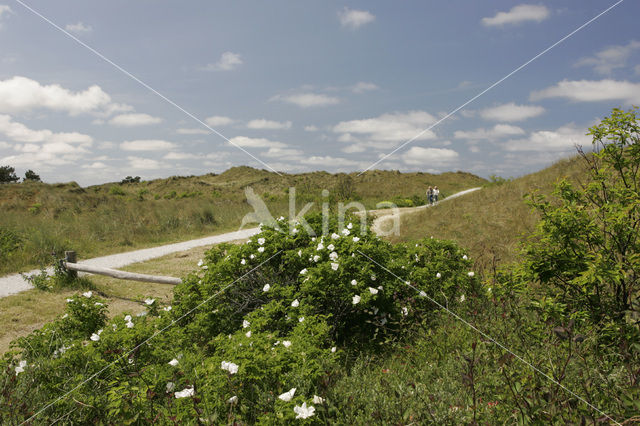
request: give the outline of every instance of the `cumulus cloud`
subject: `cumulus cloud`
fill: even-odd
[[[0,80],[0,113],[12,113],[27,112],[38,109],[46,109],[65,112],[71,115],[76,115],[84,113],[97,113],[108,114],[131,111],[132,107],[126,105],[113,103],[110,96],[95,84],[82,92],[73,92],[56,84],[42,85],[37,81],[24,77],[16,76],[6,80]]]
[[[508,12],[498,12],[495,16],[482,18],[482,24],[489,27],[494,26],[501,27],[505,25],[515,25],[529,21],[540,22],[548,18],[550,14],[549,9],[543,5],[538,5],[523,4],[512,7]]]
[[[159,161],[152,159],[137,157],[133,156],[129,156],[127,159],[129,163],[129,168],[136,170],[154,170],[158,169],[167,168],[168,165]]]
[[[157,124],[163,121],[158,117],[154,117],[148,114],[140,113],[130,113],[128,114],[121,114],[114,117],[108,122],[111,124],[120,127],[131,127],[148,125]]]
[[[354,30],[359,28],[374,21],[376,16],[367,11],[361,10],[355,10],[345,7],[342,11],[338,12],[338,17],[340,22],[343,27],[348,28]]]
[[[376,84],[368,82],[359,82],[357,83],[351,87],[351,91],[355,93],[360,94],[370,91],[378,90],[379,88]]]
[[[202,128],[178,128],[175,133],[186,135],[207,135],[211,133],[210,131]]]
[[[633,51],[640,49],[640,42],[633,40],[626,45],[619,45],[611,46],[599,51],[592,57],[583,58],[574,65],[579,66],[589,66],[593,67],[594,71],[600,74],[610,75],[614,69],[622,68],[626,66],[627,62]]]
[[[300,160],[301,163],[312,166],[319,167],[317,166],[327,169],[338,167],[357,167],[362,166],[360,162],[344,158],[339,157],[325,156],[309,156],[311,157],[306,157]]]
[[[287,148],[274,147],[270,147],[268,151],[261,154],[267,157],[276,158],[299,161],[299,160],[304,153],[303,151],[297,149]]]
[[[300,93],[285,95],[277,95],[270,99],[273,101],[281,101],[299,106],[303,108],[315,107],[319,107],[338,104],[341,100],[338,98],[329,96],[322,94],[312,93],[308,92],[306,93]]]
[[[505,124],[497,124],[492,128],[488,129],[480,128],[470,131],[455,131],[453,136],[457,139],[478,140],[486,139],[487,140],[492,140],[504,137],[526,134],[525,132],[521,127]]]
[[[242,136],[236,136],[238,137],[231,138],[230,142],[236,146],[254,148],[285,148],[287,145],[281,142],[275,141],[270,140],[265,138],[253,138]]]
[[[494,121],[513,122],[526,120],[526,119],[538,116],[544,113],[545,109],[541,106],[527,105],[518,105],[512,102],[489,108],[484,109],[479,112],[481,117],[484,119]]]
[[[78,34],[91,32],[94,29],[89,25],[85,24],[82,22],[78,22],[74,24],[68,24],[64,27],[66,31]]]
[[[255,119],[247,122],[247,127],[251,129],[273,130],[286,129],[290,129],[292,125],[292,121],[281,122],[264,119]]]
[[[12,13],[14,13],[13,12],[10,6],[6,5],[0,5],[0,18],[4,17]]]
[[[415,140],[425,140],[435,138],[435,134],[431,130],[423,131],[437,120],[434,116],[424,111],[410,111],[405,113],[396,112],[383,114],[374,118],[345,121],[341,122],[334,126],[333,132],[340,134],[338,140],[342,142],[354,143],[358,146],[349,152],[361,152],[363,147],[367,146],[382,149],[391,147],[400,142],[415,138]]]
[[[197,159],[202,158],[200,157],[202,156],[189,153],[177,152],[170,152],[163,156],[164,161],[165,160],[186,160]]]
[[[225,126],[233,123],[235,121],[234,120],[228,117],[222,116],[212,116],[205,119],[206,124],[213,127],[220,126]]]
[[[177,146],[176,144],[163,140],[135,140],[131,141],[124,141],[119,145],[121,150],[128,151],[154,151],[175,149]]]
[[[526,138],[507,141],[504,145],[505,150],[510,151],[539,151],[569,152],[574,150],[575,145],[587,146],[592,142],[591,137],[586,134],[586,129],[577,128],[574,124],[569,124],[552,131],[539,131],[533,132]]]
[[[48,129],[38,130],[34,130],[21,123],[15,121],[8,115],[0,114],[0,134],[4,134],[8,138],[16,142],[35,143],[74,143],[78,144],[91,145],[93,141],[92,137],[88,135],[76,132],[56,133]]]
[[[308,125],[304,127],[304,130],[308,132],[315,132],[319,130],[317,126],[313,125]]]
[[[640,102],[640,83],[634,83],[627,81],[619,81],[610,79],[598,80],[600,81],[584,80],[571,81],[569,80],[564,80],[553,86],[537,91],[533,91],[530,95],[530,99],[534,101],[542,99],[559,97],[578,102],[619,101],[629,104]]]
[[[416,146],[414,146],[402,154],[402,159],[406,165],[429,167],[436,167],[448,165],[457,160],[459,156],[457,152],[453,150],[444,148],[427,148]]]
[[[230,71],[235,69],[244,63],[240,54],[232,52],[224,52],[216,63],[207,64],[203,69],[207,71]]]

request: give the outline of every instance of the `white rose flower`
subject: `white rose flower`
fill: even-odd
[[[258,238],[258,240],[257,240],[259,245],[264,245],[265,242],[265,238]]]
[[[82,295],[87,298],[91,298],[92,296],[92,291],[89,291],[82,294]]]
[[[168,362],[168,364],[174,367],[178,365],[179,363],[179,361],[178,360],[174,358],[173,360],[172,358],[172,360]]]
[[[358,280],[354,279],[351,281],[351,285],[355,286],[356,284],[357,286],[357,281]]]
[[[331,267],[335,272],[338,269],[339,265],[338,263],[331,263]]]
[[[379,290],[375,288],[369,287],[369,289],[370,293],[374,295],[378,293],[379,291]]]
[[[303,402],[302,406],[295,406],[293,411],[297,414],[296,419],[305,419],[310,417],[314,415],[315,409],[313,406],[308,406],[307,407],[306,402]]]
[[[262,246],[258,248],[257,251],[261,253],[264,252],[265,248],[264,250],[264,246],[263,248]]]
[[[289,391],[282,394],[278,396],[278,398],[286,402],[290,401],[293,397],[295,393],[296,389],[297,388],[291,388]]]
[[[269,284],[265,284],[263,288],[263,292],[268,292],[270,289],[271,288]]]
[[[361,239],[359,237],[355,236],[353,238],[353,242],[357,242]]]
[[[293,344],[291,343],[293,342],[286,340],[282,342],[283,346],[288,348],[289,347]]]
[[[293,306],[294,308],[299,306],[299,302],[298,299],[295,299],[291,304],[292,308]]]
[[[352,304],[356,305],[357,304],[361,301],[361,297],[358,295],[354,295],[352,299]]]
[[[175,393],[175,398],[179,398],[190,397],[194,395],[194,388],[186,388],[181,391]]]
[[[321,404],[324,403],[324,398],[322,398],[316,395],[314,395],[313,399],[313,403],[317,404]]]

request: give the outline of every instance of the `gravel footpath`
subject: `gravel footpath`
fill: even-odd
[[[164,256],[173,253],[188,250],[197,247],[210,245],[242,239],[246,239],[258,233],[260,228],[252,228],[243,230],[216,235],[199,239],[156,247],[100,257],[79,261],[78,263],[99,267],[112,268],[120,268],[127,265],[144,261]],[[9,276],[0,277],[0,298],[27,290],[33,288],[31,284],[23,279],[20,274],[7,275]],[[34,270],[26,273],[28,276],[39,272],[39,270]],[[53,273],[50,267],[48,273]]]
[[[379,234],[383,231],[381,227],[384,222],[395,217],[394,214],[394,209],[382,209],[378,210],[372,210],[367,212],[379,215],[374,220],[372,224],[371,229],[374,233]],[[476,191],[481,189],[481,187],[477,187],[465,190],[464,190],[451,195],[435,204],[403,208],[398,208],[399,215],[416,212],[426,208],[432,207],[438,204]]]
[[[79,261],[79,263],[93,266],[109,268],[120,268],[124,266],[164,256],[173,253],[187,250],[197,247],[210,245],[242,239],[246,239],[258,233],[260,228],[247,229],[184,242],[128,252]],[[34,288],[31,284],[23,279],[19,273],[0,278],[0,298]],[[382,223],[391,218],[394,210],[388,209],[368,211],[371,213],[377,213],[381,215],[375,219],[372,225],[372,229],[376,234],[380,233]],[[476,187],[453,194],[440,202],[444,202],[481,189]],[[399,209],[400,214],[404,214],[430,207],[430,205]],[[29,275],[39,273],[39,269],[25,273]],[[50,267],[48,273],[54,273]]]

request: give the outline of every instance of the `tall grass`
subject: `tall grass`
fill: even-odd
[[[402,216],[399,236],[391,236],[391,242],[409,241],[431,236],[435,238],[455,240],[462,246],[468,249],[479,263],[490,266],[495,262],[508,263],[516,260],[518,256],[519,241],[533,230],[539,218],[526,203],[525,196],[535,191],[550,193],[555,182],[564,177],[575,181],[586,176],[583,162],[578,156],[562,160],[541,171],[508,181],[487,185],[481,190],[425,210]]]
[[[10,233],[19,236],[19,248],[9,251],[0,249],[0,274],[25,270],[50,263],[54,255],[59,257],[64,250],[75,250],[84,258],[194,238],[237,229],[243,217],[253,209],[246,203],[244,189],[249,186],[263,199],[274,216],[288,215],[289,187],[296,187],[298,211],[308,202],[314,202],[314,211],[325,201],[335,208],[338,201],[358,200],[368,208],[374,208],[378,202],[396,197],[406,198],[422,195],[429,185],[438,185],[445,191],[453,192],[483,183],[484,179],[465,173],[446,173],[439,175],[416,173],[404,174],[392,171],[371,171],[360,176],[319,172],[294,175],[284,174],[280,176],[271,172],[244,167],[236,167],[220,175],[173,177],[145,182],[121,184],[113,183],[83,188],[73,182],[65,184],[47,184],[32,182],[0,186],[0,233]],[[329,197],[322,197],[322,189],[329,189]]]

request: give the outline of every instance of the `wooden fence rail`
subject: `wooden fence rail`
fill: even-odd
[[[173,277],[159,276],[122,271],[108,268],[98,267],[76,263],[76,256],[75,252],[65,252],[65,259],[61,262],[63,267],[70,272],[75,273],[78,271],[108,276],[113,278],[137,281],[177,285],[182,283],[182,279]]]

